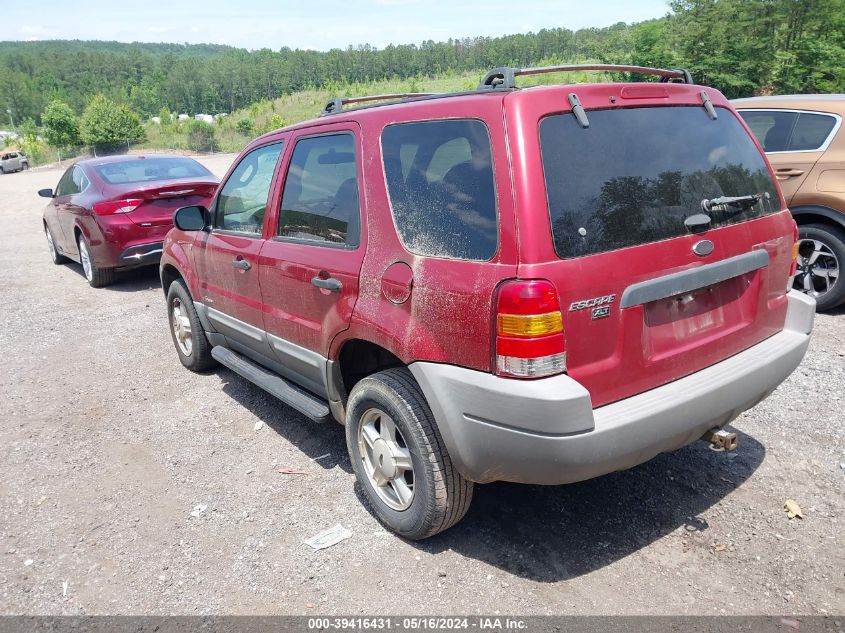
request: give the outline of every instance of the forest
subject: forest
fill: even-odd
[[[127,106],[145,119],[164,109],[191,114],[229,112],[304,90],[389,80],[408,80],[478,71],[478,75],[495,66],[524,66],[568,62],[598,61],[689,68],[698,83],[715,86],[731,98],[756,94],[845,92],[845,0],[671,0],[665,17],[638,23],[586,29],[547,28],[534,33],[392,45],[379,49],[364,44],[326,51],[292,49],[279,42],[279,49],[246,50],[217,45],[158,44],[87,41],[0,42],[0,115],[10,111],[13,123],[20,126],[25,120],[40,126],[45,105],[58,98],[79,115],[96,94]]]

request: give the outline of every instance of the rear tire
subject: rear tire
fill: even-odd
[[[465,478],[454,468],[430,409],[417,383],[407,368],[394,368],[378,372],[359,381],[352,390],[347,407],[346,438],[354,472],[369,504],[377,518],[389,529],[410,540],[424,539],[447,529],[460,521],[470,507],[474,484]]]
[[[167,291],[168,320],[172,339],[181,363],[191,371],[201,372],[218,365],[211,355],[211,346],[205,334],[189,292],[183,281],[177,280],[171,283]]]
[[[831,310],[845,301],[845,281],[841,279],[842,268],[845,264],[845,229],[831,224],[808,224],[799,226],[799,246],[798,267],[793,287],[816,298],[818,311]]]
[[[97,266],[91,253],[90,248],[84,236],[80,235],[77,243],[81,262],[84,274],[90,286],[94,288],[101,288],[112,284],[114,280],[114,268],[102,268]]]
[[[61,255],[58,251],[50,229],[45,225],[44,229],[45,231],[45,235],[48,245],[48,251],[52,262],[56,265],[61,265],[67,262],[68,260],[65,256]]]

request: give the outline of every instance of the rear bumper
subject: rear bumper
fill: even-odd
[[[157,241],[144,244],[137,244],[129,247],[122,251],[117,260],[119,266],[138,266],[158,263],[161,257],[163,250],[163,241]]]
[[[593,410],[588,391],[567,375],[531,381],[517,381],[455,366],[421,362],[409,365],[432,409],[452,461],[466,478],[481,483],[499,480],[535,484],[559,484],[576,482],[638,465],[663,452],[675,450],[700,438],[709,428],[722,427],[769,395],[800,364],[809,343],[815,312],[815,301],[795,291],[789,293],[786,323],[781,332],[740,353],[693,374],[657,388]]]

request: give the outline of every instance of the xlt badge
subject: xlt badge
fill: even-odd
[[[603,296],[590,299],[575,301],[570,304],[569,309],[570,312],[577,311],[589,308],[596,308],[606,306],[609,313],[609,305],[614,302],[616,295],[614,294]],[[593,318],[598,318],[594,312]],[[601,316],[606,316],[606,314],[602,314]]]

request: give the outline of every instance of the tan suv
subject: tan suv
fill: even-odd
[[[741,99],[732,102],[758,139],[765,151],[800,230],[798,267],[794,287],[816,297],[818,310],[827,310],[845,302],[845,281],[840,280],[840,268],[845,262],[845,131],[840,130],[845,111],[845,95],[784,95]]]

